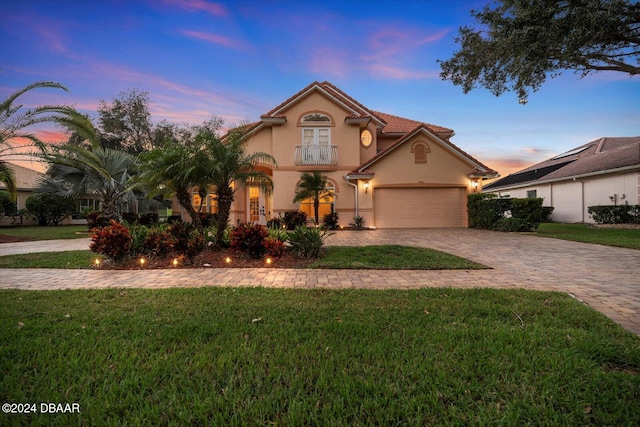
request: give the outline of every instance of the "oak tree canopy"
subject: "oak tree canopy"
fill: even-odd
[[[456,41],[460,48],[451,59],[438,61],[441,67],[441,78],[461,86],[465,94],[478,86],[482,86],[498,97],[506,91],[515,91],[521,103],[526,103],[529,92],[538,90],[547,77],[553,78],[558,76],[565,70],[572,70],[584,76],[596,71],[616,71],[635,76],[640,74],[640,2],[624,0],[501,0],[488,5],[481,11],[472,10],[471,14],[478,25],[474,28],[466,26],[460,28]]]

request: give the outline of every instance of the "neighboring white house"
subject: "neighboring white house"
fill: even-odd
[[[640,137],[603,137],[510,175],[484,186],[483,192],[495,193],[502,197],[522,198],[533,197],[543,198],[543,205],[555,207],[551,218],[557,222],[583,222],[590,223],[594,222],[588,212],[588,207],[596,205],[631,205],[640,204]]]

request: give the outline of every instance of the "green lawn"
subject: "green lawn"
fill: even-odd
[[[311,264],[310,268],[364,269],[387,269],[410,270],[418,269],[427,270],[450,269],[481,269],[487,267],[460,257],[432,249],[411,247],[396,245],[374,245],[361,247],[327,247],[325,257]]]
[[[4,402],[51,402],[80,404],[81,414],[34,415],[0,414],[0,425],[388,425],[639,425],[640,417],[640,340],[592,309],[561,293],[529,291],[428,289],[407,291],[323,290],[282,290],[258,288],[202,288],[198,289],[50,291],[44,292],[0,290],[0,309],[4,326],[0,330],[0,394]]]
[[[58,268],[81,269],[90,268],[97,257],[103,258],[88,250],[74,250],[76,251],[52,252],[47,252],[24,254],[8,255],[0,257],[0,268]]]
[[[0,234],[25,238],[31,240],[45,240],[68,239],[88,237],[87,229],[87,225],[72,225],[68,226],[50,226],[6,227],[0,227]]]
[[[636,249],[640,249],[640,229],[614,229],[596,228],[583,224],[544,223],[541,223],[537,231],[539,236],[575,241]]]

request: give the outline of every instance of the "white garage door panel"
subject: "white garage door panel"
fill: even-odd
[[[466,227],[465,221],[466,205],[465,201],[466,193],[464,188],[380,188],[375,190],[375,226],[381,228],[409,228]]]

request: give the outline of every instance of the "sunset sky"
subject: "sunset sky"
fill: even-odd
[[[531,95],[527,105],[520,105],[512,92],[497,98],[481,87],[465,95],[459,87],[440,79],[437,59],[448,59],[457,48],[454,40],[460,26],[472,24],[469,9],[480,9],[489,0],[356,1],[300,1],[110,0],[0,0],[0,99],[33,82],[46,79],[64,84],[71,92],[48,89],[35,91],[23,99],[29,106],[54,103],[71,105],[95,118],[99,100],[110,101],[121,92],[136,88],[149,92],[152,120],[199,124],[213,115],[223,118],[228,125],[254,120],[312,82],[328,80],[370,109],[451,128],[457,132],[451,142],[504,175],[603,136],[640,136],[640,78],[612,72],[590,75],[583,79],[570,72],[545,84],[540,91]],[[58,128],[42,128],[44,139],[60,140]]]

